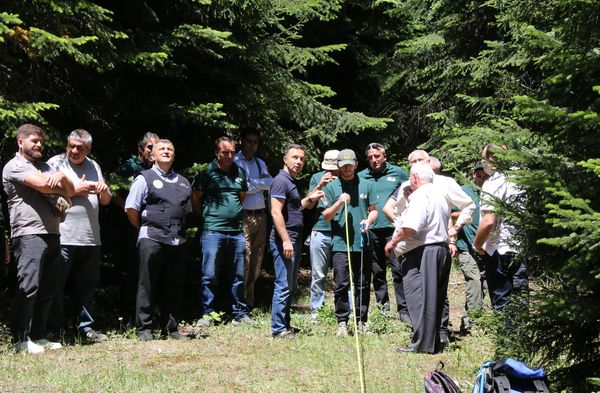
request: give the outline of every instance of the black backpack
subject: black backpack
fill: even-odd
[[[506,360],[495,362],[488,361],[480,367],[476,378],[472,393],[537,393],[537,392],[550,393],[545,381],[545,373],[543,369],[539,368],[533,370],[521,362],[507,357]]]
[[[462,393],[461,391],[454,381],[445,373],[441,370],[444,368],[444,363],[440,361],[437,366],[435,370],[428,372],[424,378],[424,385],[426,393]]]

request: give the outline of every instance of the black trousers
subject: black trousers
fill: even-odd
[[[49,314],[58,284],[59,272],[58,260],[60,253],[60,239],[59,235],[42,234],[44,235],[24,235],[13,239],[13,249],[17,267],[17,290],[12,304],[11,321],[11,329],[14,342],[23,341],[27,336],[34,340],[44,338],[46,334],[46,326]]]
[[[520,294],[526,296],[528,291],[528,277],[526,265],[523,261],[519,261],[514,252],[508,252],[502,255],[495,251],[493,255],[484,254],[483,259],[485,266],[486,278],[488,285],[492,307],[497,310],[502,309],[509,301],[509,296]]]
[[[449,247],[446,243],[437,243],[419,247],[405,254],[406,258],[403,264],[403,280],[408,309],[413,329],[413,336],[410,346],[417,352],[435,353],[441,350],[439,334],[444,304],[446,297],[451,264]]]
[[[155,305],[160,307],[160,327],[165,332],[177,331],[178,323],[175,317],[179,309],[184,287],[186,262],[185,245],[172,246],[160,243],[150,239],[140,239],[138,243],[139,259],[139,277],[136,307],[136,326],[138,331],[151,329],[153,325],[152,317]]]
[[[393,251],[389,256],[385,256],[385,246],[391,239],[395,228],[378,228],[370,230],[373,248],[372,259],[373,286],[377,303],[384,304],[389,302],[388,288],[386,276],[388,260],[391,267],[393,282],[398,313],[403,313],[407,311],[406,299],[405,297],[400,266],[400,262]]]
[[[354,299],[353,303],[358,321],[367,322],[370,296],[371,256],[369,251],[363,252],[362,270],[361,267],[361,252],[351,252],[350,256],[353,275],[354,289]],[[332,261],[334,276],[334,281],[336,286],[334,294],[335,313],[338,322],[348,322],[350,315],[350,304],[349,300],[350,280],[348,257],[346,252],[333,252]]]

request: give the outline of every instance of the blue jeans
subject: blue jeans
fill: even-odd
[[[231,282],[231,293],[233,302],[232,307],[233,318],[238,319],[248,315],[248,308],[245,297],[244,284],[244,259],[246,250],[245,239],[242,232],[229,232],[205,231],[201,237],[202,257],[202,291],[203,315],[209,314],[215,310],[215,298],[218,291],[219,280],[217,274],[220,270],[221,263],[226,263],[227,278],[227,282]]]
[[[328,269],[331,263],[332,247],[332,236],[331,231],[321,231],[313,230],[311,234],[310,247],[310,254],[312,277],[310,291],[310,300],[311,310],[314,312],[323,306],[325,298],[325,286]]]
[[[270,248],[273,255],[273,259],[275,274],[274,292],[272,302],[272,333],[277,334],[290,329],[290,321],[291,317],[290,312],[293,293],[297,279],[302,246],[300,235],[288,232],[294,248],[294,257],[290,260],[283,257],[282,243],[280,239],[274,240],[270,238]]]
[[[62,245],[60,251],[61,255],[58,263],[60,272],[56,294],[54,301],[49,323],[49,327],[55,330],[59,330],[62,326],[64,322],[64,293],[65,287],[69,278],[73,285],[74,289],[73,298],[76,309],[78,313],[77,325],[78,329],[83,330],[90,327],[94,321],[93,316],[93,297],[98,285],[100,281],[100,246],[84,246]]]

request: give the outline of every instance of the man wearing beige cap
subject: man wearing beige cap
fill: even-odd
[[[332,240],[331,223],[325,220],[322,214],[323,208],[317,207],[318,218],[312,229],[310,240],[310,254],[312,277],[310,291],[311,315],[312,319],[316,320],[319,308],[323,306],[325,298],[325,285],[328,269],[331,262],[332,244]],[[323,170],[313,175],[310,180],[309,187],[310,190],[322,190],[328,183],[337,178],[339,172],[338,165],[339,150],[330,150],[325,153],[321,166]]]

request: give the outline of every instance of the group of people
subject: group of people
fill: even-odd
[[[309,239],[312,276],[310,293],[311,317],[316,320],[325,302],[325,283],[329,267],[333,267],[335,313],[338,323],[337,335],[349,335],[352,311],[358,320],[356,334],[366,332],[372,279],[376,301],[384,310],[390,307],[386,273],[390,264],[398,317],[413,328],[412,342],[400,351],[436,353],[449,341],[447,289],[451,256],[457,255],[467,283],[466,310],[482,309],[482,278],[486,279],[494,309],[505,307],[511,294],[527,288],[526,266],[515,258],[514,229],[496,213],[497,201],[509,203],[523,195],[518,188],[494,167],[494,153],[502,147],[487,145],[483,161],[474,166],[472,183],[461,188],[453,179],[439,174],[440,162],[420,149],[409,154],[410,173],[388,162],[384,145],[372,142],[365,150],[368,167],[358,173],[358,158],[351,149],[326,151],[321,171],[311,176],[308,193],[301,193],[297,178],[305,165],[305,147],[293,143],[284,148],[282,170],[273,178],[263,160],[255,156],[261,137],[256,130],[244,130],[236,153],[236,141],[226,135],[215,140],[215,159],[190,181],[173,170],[175,148],[172,142],[147,132],[138,145],[138,152],[114,172],[118,177],[133,179],[128,193],[111,193],[98,164],[90,158],[92,136],[81,128],[68,134],[66,152],[43,162],[44,130],[28,123],[17,129],[18,152],[3,168],[3,184],[8,204],[12,250],[17,266],[18,287],[12,307],[11,330],[17,351],[37,353],[62,347],[56,335],[64,322],[63,299],[67,278],[74,282],[78,329],[84,339],[94,343],[108,338],[94,329],[93,297],[100,279],[100,252],[99,205],[114,203],[125,211],[134,239],[137,264],[131,273],[135,297],[135,324],[140,341],[154,340],[153,329],[160,328],[162,336],[178,340],[186,337],[179,332],[177,317],[185,280],[187,228],[192,214],[200,217],[201,279],[202,314],[195,324],[202,328],[214,323],[219,297],[227,290],[232,324],[253,324],[250,313],[255,301],[254,290],[266,249],[272,254],[275,274],[271,331],[273,338],[292,338],[296,334],[289,321],[304,238],[304,211],[317,212]],[[461,328],[468,329],[470,321],[466,314]],[[161,312],[155,321],[155,309]]]

